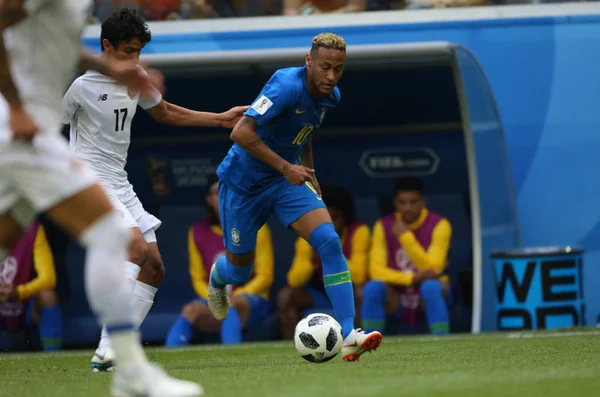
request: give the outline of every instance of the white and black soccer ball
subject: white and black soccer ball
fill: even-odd
[[[341,349],[343,340],[341,325],[332,317],[326,314],[318,313],[314,313],[301,320],[296,326],[294,336],[295,346],[299,354],[308,361],[315,363],[327,362],[335,357]]]

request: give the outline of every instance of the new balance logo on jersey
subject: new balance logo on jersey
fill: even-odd
[[[97,102],[98,101],[106,101],[108,97],[108,95],[106,94],[101,94],[98,98]]]

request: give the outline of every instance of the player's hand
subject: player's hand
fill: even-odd
[[[144,65],[142,65],[147,73],[150,80],[150,84],[159,92],[164,95],[166,89],[164,81],[164,75],[159,71],[155,69],[149,68]]]
[[[233,129],[235,126],[243,116],[246,111],[248,110],[249,106],[238,106],[231,109],[226,112],[220,114],[219,117],[222,128]]]
[[[313,186],[317,191],[320,197],[321,196],[322,198],[322,193],[320,185],[316,177],[317,176],[314,176],[312,181],[311,182]]]
[[[312,182],[314,178],[314,170],[307,167],[300,165],[290,164],[284,169],[283,174],[284,176],[289,183],[293,185],[300,185],[306,182]]]
[[[394,224],[392,228],[392,232],[396,237],[400,237],[402,234],[410,230],[410,229],[406,223],[401,219],[397,219]]]
[[[0,303],[15,302],[19,300],[19,297],[18,292],[16,288],[13,284],[7,283],[1,283],[0,286]]]
[[[10,112],[9,119],[10,127],[13,133],[13,139],[28,142],[30,142],[38,131],[38,127],[37,126],[31,117],[22,106],[17,106],[13,107],[10,107]]]
[[[417,285],[422,283],[424,281],[430,279],[437,279],[440,275],[439,271],[428,269],[426,270],[419,270],[414,273],[413,281],[413,285]]]
[[[155,70],[146,71],[143,66],[133,61],[121,61],[117,62],[113,62],[110,66],[110,70],[107,74],[115,79],[119,83],[125,85],[130,89],[139,90],[143,95],[149,93],[153,90],[157,90],[162,93],[164,92],[164,79],[161,73]]]

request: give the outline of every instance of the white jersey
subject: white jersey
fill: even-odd
[[[19,94],[26,108],[43,132],[59,134],[62,117],[61,99],[72,77],[80,56],[80,46],[81,34],[91,10],[92,0],[26,0],[23,5],[27,12],[27,18],[4,31],[5,44],[10,61],[12,75]],[[9,129],[0,129],[0,142],[9,142],[12,133]],[[7,106],[3,97],[0,106]]]
[[[96,72],[90,71],[76,80],[71,86],[63,98],[64,113],[63,124],[70,124],[70,148],[78,158],[85,159],[101,180],[115,188],[128,184],[125,168],[130,141],[132,120],[136,113],[138,104],[145,109],[154,107],[160,103],[162,99],[161,93],[155,90],[149,95],[140,96],[138,92],[132,92],[125,86],[119,85],[111,78]]]

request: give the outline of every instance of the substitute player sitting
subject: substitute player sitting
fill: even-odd
[[[295,244],[295,253],[292,265],[287,275],[288,285],[280,290],[278,294],[278,309],[282,333],[285,339],[292,339],[296,325],[300,319],[300,311],[306,309],[313,309],[318,311],[322,309],[330,309],[331,305],[328,299],[323,281],[322,262],[319,256],[306,240],[298,238]],[[331,216],[336,231],[340,238],[343,252],[351,274],[357,311],[360,311],[360,299],[362,286],[366,280],[370,232],[369,227],[363,223],[355,219],[354,199],[344,188],[323,186],[322,191],[322,197]]]
[[[257,258],[253,276],[245,285],[233,288],[232,304],[226,319],[221,322],[215,319],[209,311],[207,302],[208,294],[208,277],[212,264],[221,256],[225,254],[223,235],[219,221],[218,187],[219,183],[215,175],[206,198],[207,210],[207,218],[193,225],[188,232],[189,267],[193,286],[199,298],[184,307],[181,315],[172,327],[167,337],[166,347],[188,345],[194,328],[199,331],[210,332],[220,330],[222,344],[234,344],[242,342],[243,330],[260,326],[268,315],[269,307],[269,291],[273,281],[274,256],[270,230],[266,224],[259,230],[257,240]]]
[[[417,321],[417,311],[424,305],[430,331],[434,334],[447,334],[449,330],[449,315],[446,299],[450,292],[448,276],[443,274],[448,262],[447,256],[451,237],[451,226],[448,220],[426,208],[423,184],[420,179],[411,177],[398,178],[396,183],[394,201],[395,211],[379,219],[374,226],[370,259],[370,272],[372,280],[364,286],[362,324],[365,329],[384,330],[386,315],[398,312],[406,324],[413,327]]]
[[[44,351],[60,351],[62,331],[62,315],[55,290],[56,282],[56,275],[53,256],[44,228],[39,222],[34,222],[24,233],[15,247],[4,261],[0,263],[0,316],[5,328],[10,332],[20,331],[26,323],[26,317],[30,317],[33,323],[38,325],[38,329]]]
[[[126,269],[134,287],[138,317],[137,326],[141,325],[151,308],[158,288],[164,277],[164,266],[159,250],[155,232],[162,222],[145,210],[128,179],[125,167],[130,141],[131,127],[138,105],[147,111],[156,121],[176,126],[215,127],[232,128],[248,107],[239,107],[222,114],[192,111],[166,102],[158,91],[143,95],[118,83],[113,79],[94,71],[88,71],[71,85],[63,100],[65,111],[63,122],[71,124],[70,147],[77,157],[86,161],[99,177],[113,206],[123,214],[127,226],[133,233]],[[151,39],[151,34],[145,21],[134,9],[124,8],[108,17],[101,26],[102,57],[108,60],[137,61],[143,48]],[[109,371],[113,369],[113,354],[107,332],[104,326],[98,348],[92,359],[91,363],[93,371]]]
[[[230,284],[241,285],[247,282],[253,272],[257,233],[271,214],[275,215],[285,227],[291,227],[316,250],[322,261],[324,284],[345,338],[342,349],[342,358],[347,361],[356,361],[365,352],[376,349],[383,339],[379,331],[368,334],[354,328],[355,310],[351,277],[339,238],[326,207],[321,198],[313,167],[311,135],[314,129],[320,127],[328,110],[336,106],[340,100],[340,92],[336,85],[343,72],[346,55],[346,43],[340,36],[324,32],[314,38],[304,67],[285,68],[275,72],[251,107],[233,130],[231,137],[235,143],[217,170],[221,183],[219,189],[219,204],[227,257],[219,258],[211,271],[208,304],[216,319],[226,319],[229,309],[229,298],[225,287]]]

